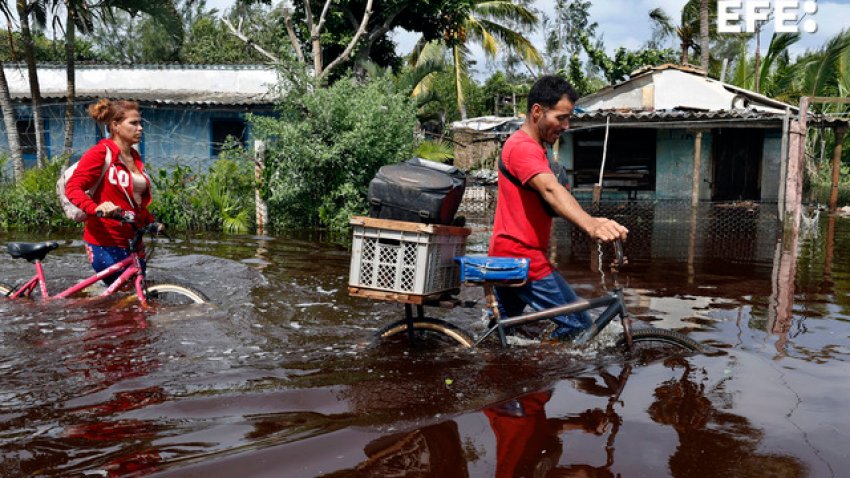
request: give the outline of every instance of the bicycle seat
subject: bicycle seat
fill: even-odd
[[[59,247],[59,243],[54,241],[49,242],[34,243],[16,242],[11,242],[7,244],[7,251],[12,258],[22,258],[31,262],[35,260],[43,260],[49,252]]]

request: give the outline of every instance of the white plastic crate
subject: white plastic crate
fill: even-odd
[[[354,217],[351,221],[353,236],[349,287],[409,295],[428,296],[459,288],[458,270],[453,257],[464,255],[466,240],[471,230],[464,228],[360,217]]]

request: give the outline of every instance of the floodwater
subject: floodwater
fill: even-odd
[[[493,341],[473,351],[443,351],[370,346],[375,330],[403,315],[399,305],[348,297],[349,250],[317,233],[278,237],[194,235],[160,243],[150,262],[151,275],[185,281],[206,292],[216,304],[147,311],[114,308],[112,302],[0,303],[0,474],[4,476],[82,476],[467,477],[516,476],[835,477],[849,469],[850,415],[845,410],[850,391],[850,220],[822,215],[806,222],[799,237],[783,237],[770,210],[773,206],[734,208],[703,207],[696,216],[654,208],[635,211],[618,205],[609,211],[634,231],[626,248],[630,263],[616,278],[626,289],[628,305],[639,321],[678,330],[717,349],[716,354],[652,359],[626,358],[601,344],[585,350],[543,344],[500,349]],[[553,257],[566,277],[584,297],[603,293],[615,278],[596,267],[597,248],[560,223]],[[80,241],[69,241],[50,256],[45,264],[54,292],[88,270]],[[436,310],[474,332],[483,330],[479,309]],[[7,283],[23,276],[29,264],[0,257],[0,279]],[[486,214],[475,227],[469,250],[484,250]],[[43,236],[6,234],[0,241],[48,239]],[[462,294],[470,301],[482,293],[472,287]]]

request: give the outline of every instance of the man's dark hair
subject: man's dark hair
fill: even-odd
[[[578,94],[567,80],[559,76],[552,75],[548,75],[540,78],[534,83],[529,92],[527,99],[527,113],[530,113],[533,105],[538,104],[546,108],[552,108],[565,96],[569,97],[570,102],[574,104],[578,98]]]

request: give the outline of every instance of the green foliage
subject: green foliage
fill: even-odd
[[[417,147],[414,153],[417,157],[433,161],[442,162],[448,162],[454,159],[454,147],[449,143],[436,140],[423,140]]]
[[[656,49],[648,48],[635,51],[628,50],[622,47],[616,49],[613,58],[609,57],[602,49],[590,44],[586,36],[582,36],[582,43],[590,59],[591,63],[600,68],[608,82],[615,83],[625,80],[633,72],[643,67],[676,62],[676,53],[670,49]]]
[[[152,172],[151,178],[155,186],[154,198],[150,209],[159,221],[165,223],[171,228],[181,230],[199,230],[222,231],[230,233],[243,233],[248,231],[252,225],[252,214],[254,210],[254,181],[252,163],[248,160],[246,152],[236,145],[230,145],[224,149],[220,157],[206,173],[196,173],[189,168],[178,164],[169,170],[163,168]]]
[[[279,118],[253,116],[250,120],[256,137],[267,141],[264,191],[268,200],[272,227],[278,229],[322,225],[335,229],[346,228],[350,215],[365,213],[367,185],[380,166],[409,158],[413,151],[416,113],[413,101],[405,92],[399,92],[389,79],[379,78],[363,84],[345,78],[324,89],[310,88],[284,93],[278,103]],[[296,80],[295,85],[304,83]]]
[[[53,40],[48,38],[41,32],[33,30],[32,34],[34,43],[34,53],[36,61],[51,62],[66,62],[64,38]],[[9,33],[5,30],[0,30],[0,34],[5,41],[0,42],[0,60],[5,62],[10,61],[23,61],[24,47],[22,36],[17,30],[12,32],[10,42]],[[102,59],[94,50],[93,43],[89,40],[77,38],[75,42],[75,61],[98,61]]]
[[[41,229],[55,227],[67,227],[76,224],[66,218],[56,195],[55,185],[67,157],[61,156],[55,158],[42,168],[35,168],[27,170],[19,184],[4,182],[0,187],[0,225],[4,229]]]
[[[256,63],[265,61],[255,50],[246,46],[246,44],[227,31],[225,26],[220,20],[213,17],[203,17],[193,23],[181,51],[181,60],[190,64],[225,64]]]

